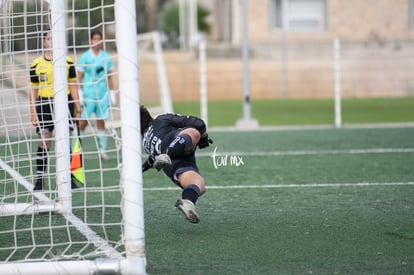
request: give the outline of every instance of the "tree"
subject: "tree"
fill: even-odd
[[[166,35],[168,39],[168,47],[178,48],[179,44],[180,21],[179,18],[179,7],[178,3],[174,2],[166,5],[161,14],[160,21],[161,19],[160,25],[161,29]],[[208,34],[211,28],[206,19],[210,15],[210,11],[201,5],[199,3],[197,6],[197,23],[198,31]]]

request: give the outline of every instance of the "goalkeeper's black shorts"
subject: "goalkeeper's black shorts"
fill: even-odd
[[[177,178],[177,175],[187,171],[194,171],[199,174],[199,171],[197,166],[195,157],[194,153],[186,157],[173,160],[172,159],[172,164],[167,166],[163,168],[164,173],[177,185],[181,188],[183,188],[179,182]]]

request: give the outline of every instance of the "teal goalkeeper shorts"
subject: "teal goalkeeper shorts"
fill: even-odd
[[[85,99],[85,102],[83,106],[82,115],[82,119],[92,119],[94,114],[95,114],[96,119],[107,119],[109,116],[109,104],[107,96],[103,99],[99,100],[93,100]]]

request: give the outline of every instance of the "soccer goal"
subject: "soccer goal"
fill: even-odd
[[[147,106],[153,114],[169,113],[173,112],[172,100],[170,94],[167,73],[163,55],[162,44],[162,35],[157,31],[153,31],[153,32],[138,34],[137,39],[137,43],[139,55],[140,73],[140,95],[142,100]]]
[[[0,274],[146,274],[143,208],[143,183],[141,171],[141,153],[139,115],[138,53],[136,39],[135,0],[113,1],[99,1],[99,6],[92,6],[91,1],[55,0],[51,1],[29,0],[25,1],[0,0],[0,206]],[[103,49],[109,52],[115,64],[113,75],[119,95],[120,127],[108,130],[108,142],[109,160],[100,160],[97,140],[93,133],[81,138],[76,137],[76,131],[70,133],[67,112],[67,87],[66,56],[71,56],[76,63],[81,53],[89,49],[89,36],[92,29],[100,29],[104,34]],[[36,151],[38,139],[30,115],[30,88],[29,67],[35,58],[44,54],[41,36],[47,27],[52,31],[53,57],[54,122],[55,127],[51,148],[47,153],[49,162],[45,171],[43,190],[33,191],[36,167]],[[71,157],[76,153],[80,154],[82,159],[80,168],[84,178],[76,190],[71,188]],[[74,140],[80,140],[80,146],[72,146]]]
[[[169,85],[162,44],[162,37],[161,33],[157,31],[137,34],[136,42],[138,50],[139,79],[140,100],[155,116],[164,113],[173,113],[173,105]],[[108,122],[108,125],[112,128],[117,128],[120,124],[119,116],[120,112],[119,106],[111,106],[111,118]]]

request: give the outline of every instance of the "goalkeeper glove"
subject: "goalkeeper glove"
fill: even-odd
[[[82,89],[79,88],[78,91],[78,96],[80,105],[84,105],[84,98]]]
[[[111,106],[115,106],[117,102],[116,93],[114,90],[110,90],[110,104]]]
[[[207,134],[205,137],[200,138],[199,142],[198,143],[198,147],[201,149],[208,147],[209,145],[213,143],[212,139],[209,138]]]

